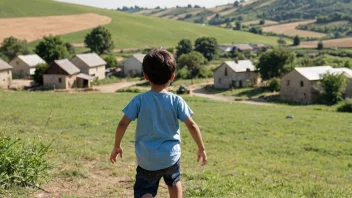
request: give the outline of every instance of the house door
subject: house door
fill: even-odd
[[[235,88],[236,86],[236,81],[232,80],[231,86],[233,87],[231,88]]]
[[[243,87],[243,83],[241,79],[239,82],[239,87],[242,88]]]
[[[88,84],[89,84],[88,80],[83,80],[83,88],[88,88]]]

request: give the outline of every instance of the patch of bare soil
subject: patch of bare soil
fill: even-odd
[[[322,41],[324,46],[324,48],[329,48],[338,47],[347,48],[352,47],[352,38],[339,38],[341,39],[336,39],[324,40]],[[296,48],[317,48],[319,41],[308,41],[304,42],[300,42],[302,43]]]
[[[62,35],[70,33],[75,32],[81,31],[89,29],[102,25],[108,24],[111,22],[111,18],[91,13],[86,14],[71,15],[59,16],[37,17],[8,18],[4,19],[0,19],[0,41],[7,37],[14,36],[14,37],[27,40],[29,42],[40,39],[44,36],[49,35]]]
[[[310,24],[315,22],[315,20],[308,20],[306,21],[296,22],[283,24],[268,26],[263,28],[263,31],[266,32],[273,32],[279,34],[283,34],[291,36],[295,36],[298,35],[302,37],[314,37],[318,38],[326,36],[326,34],[310,31],[299,30],[295,28],[298,27],[296,26]]]
[[[65,196],[82,197],[102,197],[106,198],[125,197],[133,197],[134,174],[135,164],[131,163],[126,164],[126,162],[115,165],[113,169],[117,168],[116,169],[117,175],[109,168],[103,168],[98,165],[96,161],[88,162],[82,167],[88,170],[87,174],[83,177],[69,178],[71,177],[65,178],[60,177],[54,179],[48,184],[41,187],[50,193],[39,191],[31,196],[33,198],[60,198]],[[161,197],[165,197],[168,195],[167,191],[167,187],[161,180],[158,194],[160,198]]]

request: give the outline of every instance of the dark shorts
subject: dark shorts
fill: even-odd
[[[134,185],[134,197],[137,198],[141,198],[143,195],[148,194],[152,194],[154,198],[155,197],[159,186],[159,182],[162,177],[167,185],[171,187],[176,185],[180,180],[180,160],[178,160],[174,165],[168,168],[163,169],[155,171],[149,171],[144,169],[139,166],[137,167],[136,172],[137,172],[136,177],[136,181]]]

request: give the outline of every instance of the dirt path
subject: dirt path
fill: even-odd
[[[143,83],[146,81],[136,81],[132,82],[122,82],[110,84],[95,86],[93,86],[93,89],[97,90],[103,93],[114,93],[119,90],[122,89],[127,88],[133,86],[137,84]]]
[[[0,19],[0,39],[1,41],[5,38],[12,36],[17,37],[15,38],[25,39],[29,42],[40,39],[44,36],[49,35],[62,35],[70,33],[90,29],[102,25],[108,24],[111,22],[111,18],[91,13],[86,14],[71,15],[59,16],[37,17],[5,18],[7,19]]]
[[[201,83],[203,84],[198,84],[189,86],[187,87],[190,91],[191,89],[191,95],[194,96],[201,97],[213,100],[221,101],[226,102],[232,102],[246,104],[254,105],[269,106],[275,106],[275,104],[269,103],[264,100],[258,99],[248,100],[236,101],[236,97],[232,96],[226,96],[220,93],[221,94],[212,94],[207,92],[203,87],[209,83]]]

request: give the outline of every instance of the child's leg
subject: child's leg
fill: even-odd
[[[177,182],[176,185],[171,187],[169,185],[168,187],[170,198],[182,198],[182,187],[181,182]]]
[[[146,194],[141,197],[143,198],[153,198],[153,195],[150,194]]]

